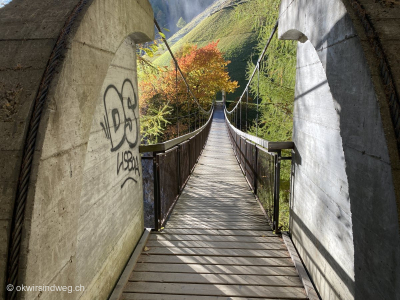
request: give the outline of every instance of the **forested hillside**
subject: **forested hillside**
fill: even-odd
[[[237,97],[241,94],[241,89],[246,85],[246,67],[254,48],[257,44],[258,29],[253,26],[253,22],[249,22],[246,16],[240,14],[235,10],[240,6],[248,7],[251,3],[235,0],[218,0],[204,12],[205,16],[199,16],[191,22],[195,23],[195,27],[190,23],[183,28],[168,40],[173,44],[172,48],[173,52],[177,52],[184,44],[195,44],[201,47],[206,45],[211,42],[219,40],[218,47],[223,53],[224,58],[232,62],[227,68],[232,79],[238,81],[240,87],[234,94],[228,94],[229,98],[233,99]],[[169,64],[171,59],[170,54],[166,52],[153,61],[154,63],[161,66]],[[187,27],[192,29],[187,33]],[[197,19],[202,18],[200,22]]]
[[[249,131],[255,136],[257,131],[259,137],[271,141],[289,141],[292,139],[293,123],[293,112],[296,66],[296,56],[297,42],[279,40],[276,34],[272,40],[261,66],[259,90],[260,100],[258,125],[254,122]],[[265,46],[279,15],[279,0],[251,0],[247,6],[239,6],[236,12],[241,15],[257,29],[259,35],[258,42],[254,50],[254,54],[259,55]],[[290,180],[290,161],[282,161],[281,177],[280,218],[283,229],[287,230],[289,225],[289,210]],[[256,96],[258,88],[257,80],[254,80],[251,86],[252,95]],[[254,70],[254,65],[250,62],[247,69],[248,76]],[[290,150],[283,154],[290,157]]]

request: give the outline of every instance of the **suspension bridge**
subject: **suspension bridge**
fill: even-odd
[[[132,259],[111,299],[215,299],[219,297],[251,298],[318,299],[315,291],[309,289],[307,294],[283,239],[274,234],[260,203],[256,199],[240,168],[230,140],[221,102],[204,130],[210,126],[210,132],[200,157],[170,216],[166,220],[161,232],[155,231],[142,238],[138,252]],[[302,278],[306,282],[310,282],[308,278]]]
[[[200,105],[175,60],[175,69],[188,88],[189,129],[184,133],[177,114],[177,138],[153,145],[140,145],[139,104],[136,57],[137,45],[154,40],[154,13],[148,0],[68,0],[57,6],[49,0],[34,1],[14,0],[0,9],[0,155],[0,182],[1,196],[0,219],[0,299],[199,299],[398,299],[400,294],[400,125],[398,31],[399,6],[391,1],[349,0],[281,0],[277,22],[239,101],[230,111],[218,101],[208,110]],[[250,105],[258,111],[260,98],[255,94],[256,103],[248,103],[251,82],[258,79],[264,55],[268,55],[268,45],[275,34],[278,39],[296,41],[297,58],[292,141],[266,141],[258,136],[258,114],[255,137],[248,132],[247,110]],[[280,232],[280,169],[282,161],[290,161],[289,232]],[[64,288],[64,292],[48,291],[53,286]]]

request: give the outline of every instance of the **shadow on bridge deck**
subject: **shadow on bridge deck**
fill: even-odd
[[[254,298],[283,299],[307,299],[305,291],[284,243],[280,237],[274,235],[243,175],[235,157],[229,140],[222,110],[215,111],[210,134],[204,150],[193,173],[179,199],[163,232],[152,232],[124,289],[121,299],[250,299]]]

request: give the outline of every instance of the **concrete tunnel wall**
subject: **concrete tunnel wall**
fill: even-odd
[[[387,134],[393,127],[383,125],[392,122],[382,112],[386,100],[380,91],[378,73],[366,58],[368,54],[362,46],[364,37],[360,31],[356,31],[351,14],[341,0],[283,0],[280,7],[279,38],[298,40],[296,86],[295,90],[293,139],[295,147],[292,175],[292,186],[290,230],[292,238],[322,298],[329,299],[399,299],[400,275],[400,253],[399,230],[394,176],[398,160],[389,150],[394,134]]]
[[[50,86],[41,120],[34,158],[25,213],[20,260],[19,283],[26,285],[50,285],[85,286],[85,292],[57,293],[57,299],[106,299],[112,289],[143,231],[143,201],[140,160],[138,150],[139,143],[138,102],[136,68],[136,43],[152,40],[154,35],[153,12],[148,0],[93,0],[86,3],[76,19],[60,64]],[[0,45],[2,52],[0,59],[0,161],[1,214],[0,249],[0,300],[5,298],[6,265],[15,197],[25,138],[32,108],[43,74],[56,41],[67,19],[79,1],[37,1],[15,0],[0,10]],[[54,299],[54,292],[36,292],[18,294],[23,299]]]

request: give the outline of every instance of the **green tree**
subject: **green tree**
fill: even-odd
[[[256,135],[256,129],[258,126],[258,136],[270,141],[289,141],[292,139],[293,123],[293,112],[296,66],[296,54],[297,42],[278,40],[276,33],[268,48],[260,69],[260,80],[258,88],[257,74],[251,85],[251,92],[255,100],[259,87],[259,95],[260,99],[258,124],[254,122],[249,131],[250,134]],[[253,58],[258,57],[265,45],[278,18],[280,0],[252,0],[248,6],[239,6],[235,12],[239,15],[245,15],[258,32],[258,44],[254,53]],[[281,172],[281,190],[280,194],[281,202],[280,204],[281,210],[280,218],[283,229],[288,230],[289,214],[290,180],[290,162],[283,160]],[[253,71],[255,66],[252,59],[248,63],[247,72],[248,78]],[[283,154],[290,157],[290,150]],[[252,104],[253,110],[256,105]]]

